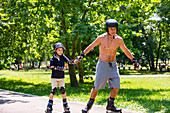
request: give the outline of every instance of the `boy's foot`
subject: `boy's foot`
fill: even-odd
[[[64,110],[65,112],[63,113],[70,113],[69,109],[71,108],[69,107],[67,102],[66,102],[64,103],[63,104]]]
[[[44,112],[47,113],[52,113],[52,112],[53,108],[52,110],[53,102],[52,100],[49,100],[46,111]]]
[[[45,113],[52,113],[52,108],[48,107],[47,108],[45,111]]]

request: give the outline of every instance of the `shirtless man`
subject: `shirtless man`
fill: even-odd
[[[108,80],[109,84],[109,88],[112,89],[110,93],[110,97],[108,97],[107,102],[107,107],[106,105],[107,112],[112,111],[121,112],[121,109],[115,107],[114,105],[114,101],[117,94],[119,90],[120,86],[120,82],[119,71],[117,67],[116,58],[116,53],[119,46],[130,60],[131,59],[137,66],[137,61],[125,45],[123,39],[119,36],[116,33],[118,29],[118,23],[117,21],[113,19],[110,19],[106,21],[106,30],[107,32],[97,37],[95,41],[86,48],[78,57],[80,60],[96,46],[99,45],[99,60],[97,64],[96,71],[96,77],[95,81],[94,86],[91,91],[90,98],[90,99],[87,104],[87,105],[83,110],[82,108],[82,113],[88,113],[88,112],[91,108],[94,102],[94,100],[97,95],[98,90],[100,89],[104,89],[107,82]]]

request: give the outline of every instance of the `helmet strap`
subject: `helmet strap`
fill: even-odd
[[[113,35],[113,40],[115,38]],[[110,35],[109,31],[108,34]]]
[[[61,57],[60,56],[62,55],[60,55],[56,52],[55,52],[57,56]]]
[[[55,53],[56,55],[60,57],[62,55],[59,55],[56,51]]]

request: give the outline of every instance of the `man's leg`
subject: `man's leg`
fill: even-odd
[[[91,99],[95,99],[97,95],[98,89],[94,89],[96,88],[94,86],[91,91],[90,97]]]
[[[114,101],[119,90],[119,88],[112,88],[111,93],[110,91],[110,96],[107,100],[107,104],[106,109],[111,111],[120,112],[121,112],[121,109],[120,108],[116,108],[114,105]]]
[[[110,97],[112,98],[116,98],[116,96],[119,90],[119,88],[112,88],[112,89],[110,93]]]
[[[94,89],[96,88],[94,86],[91,91],[90,98],[88,102],[86,107],[83,109],[82,108],[82,113],[88,113],[88,112],[91,108],[97,95],[98,89]]]

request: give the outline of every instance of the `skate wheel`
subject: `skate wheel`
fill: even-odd
[[[88,112],[84,112],[84,111],[81,113],[90,113]]]
[[[89,111],[83,111],[82,109],[82,113],[89,113]]]
[[[52,113],[52,111],[47,111],[49,110],[45,111],[45,113]]]
[[[106,111],[106,113],[122,113],[121,109],[120,111]]]

